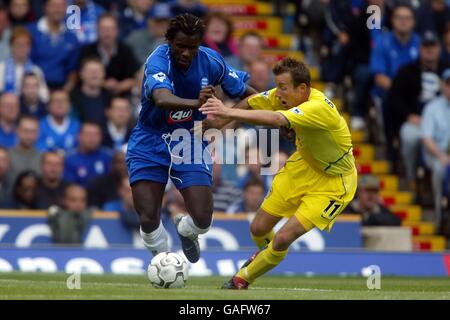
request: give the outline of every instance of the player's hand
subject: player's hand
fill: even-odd
[[[202,105],[200,109],[198,110],[203,114],[208,116],[209,115],[217,116],[223,118],[227,118],[230,108],[227,108],[220,99],[215,98],[217,97],[213,97],[209,99],[208,99],[206,103]]]
[[[207,102],[207,100],[215,96],[215,89],[212,85],[208,85],[202,89],[201,90],[199,94],[199,104],[198,106],[200,107]]]
[[[295,131],[292,129],[288,129],[288,128],[283,126],[283,127],[280,128],[281,136],[289,141],[294,142],[295,142],[295,136],[296,138]]]

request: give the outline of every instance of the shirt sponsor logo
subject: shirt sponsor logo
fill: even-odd
[[[170,112],[167,120],[169,125],[170,124],[180,123],[182,122],[191,121],[192,119],[192,115],[193,111],[191,110],[180,110],[178,111],[174,111]]]

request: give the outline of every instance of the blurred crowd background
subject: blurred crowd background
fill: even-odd
[[[450,1],[442,0],[356,0],[286,1],[226,0],[222,1],[88,0],[11,0],[0,3],[0,207],[4,209],[48,210],[50,224],[56,242],[79,242],[83,227],[89,220],[93,209],[119,212],[122,220],[130,229],[138,229],[138,219],[134,211],[125,162],[127,140],[139,114],[143,66],[149,54],[164,41],[164,35],[170,19],[180,13],[188,12],[204,18],[206,33],[203,44],[219,52],[231,66],[251,73],[249,84],[261,92],[274,87],[271,66],[286,55],[302,59],[310,66],[314,87],[323,91],[336,102],[351,127],[360,177],[357,199],[346,210],[361,215],[364,226],[397,225],[410,226],[417,237],[417,247],[435,246],[445,248],[445,236],[449,236],[448,207],[446,201],[449,194],[450,168]],[[260,176],[261,163],[249,165],[214,164],[214,211],[231,214],[256,212],[269,189],[273,176]],[[169,183],[162,209],[167,216],[186,210],[181,195]],[[280,138],[280,149],[271,155],[280,169],[296,147],[290,142]],[[247,137],[243,129],[236,139],[245,145],[245,156],[259,153],[258,140]],[[75,11],[67,10],[70,5],[78,6],[81,16],[79,28],[73,28]],[[223,97],[231,106],[233,101]],[[253,127],[241,125],[245,130]]]

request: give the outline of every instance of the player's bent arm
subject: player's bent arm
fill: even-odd
[[[285,116],[280,113],[272,111],[264,110],[250,110],[234,109],[234,108],[229,110],[226,117],[230,118],[234,120],[237,120],[256,125],[264,125],[280,127],[288,127],[289,123]]]
[[[258,91],[252,87],[248,85],[246,85],[246,90],[242,96],[241,99],[244,99],[239,102],[241,102],[247,99],[244,98],[247,98],[258,93]]]
[[[174,95],[170,90],[166,89],[155,89],[152,94],[152,96],[156,106],[163,109],[172,110],[193,109],[198,108],[200,102],[196,99],[184,99]]]

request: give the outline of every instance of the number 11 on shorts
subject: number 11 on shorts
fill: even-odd
[[[327,207],[325,209],[322,214],[322,217],[329,219],[333,219],[334,215],[339,212],[339,208],[343,205],[340,203],[336,203],[336,200],[331,200]]]

